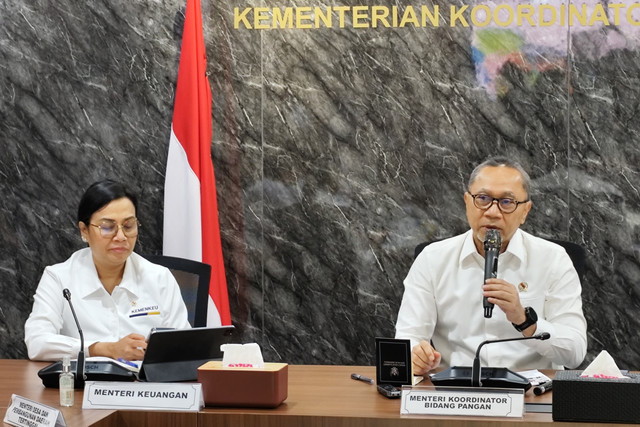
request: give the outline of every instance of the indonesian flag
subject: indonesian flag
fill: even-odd
[[[231,321],[225,272],[221,244],[214,172],[211,154],[212,124],[211,113],[211,91],[206,72],[206,57],[202,27],[200,0],[187,0],[184,28],[166,172],[164,203],[164,230],[163,253],[169,256],[185,258],[206,263],[212,266],[210,285],[207,326],[231,325]]]

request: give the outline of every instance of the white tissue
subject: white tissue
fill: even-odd
[[[588,366],[581,375],[581,377],[606,378],[626,378],[620,371],[611,355],[604,349]]]
[[[233,367],[250,368],[264,368],[264,363],[260,348],[257,343],[248,343],[246,344],[225,344],[221,345],[221,349],[224,353],[222,362],[223,368]]]

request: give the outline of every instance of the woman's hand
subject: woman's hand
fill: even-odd
[[[114,359],[123,358],[129,360],[142,360],[147,346],[147,344],[144,336],[132,333],[115,342],[99,342],[95,343],[89,347],[89,356],[105,356]]]

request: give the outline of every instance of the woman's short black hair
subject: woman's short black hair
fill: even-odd
[[[92,215],[112,201],[118,199],[125,197],[129,199],[133,204],[137,213],[137,196],[122,184],[110,179],[105,179],[93,183],[84,193],[80,201],[78,209],[78,222],[82,222],[87,225],[90,223],[90,219]]]

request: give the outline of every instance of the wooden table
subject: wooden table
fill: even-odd
[[[67,426],[85,426],[94,425],[116,411],[82,411],[82,391],[76,390],[75,395],[75,406],[68,408],[59,407],[59,393],[57,389],[46,389],[37,375],[37,371],[49,363],[33,362],[24,360],[0,359],[0,417],[4,420],[5,413],[11,402],[11,395],[15,394],[61,410],[64,416]]]
[[[228,408],[206,408],[197,413],[111,410],[82,410],[83,391],[77,390],[75,396],[75,405],[70,408],[60,408],[58,390],[44,388],[37,373],[46,363],[17,360],[0,360],[0,416],[4,418],[12,393],[61,410],[68,426],[96,426],[105,427],[128,426],[176,426],[257,427],[262,426],[285,427],[291,426],[356,427],[406,426],[410,427],[426,425],[460,427],[465,426],[505,426],[515,423],[525,426],[544,426],[553,423],[551,413],[528,413],[521,419],[468,417],[400,416],[400,399],[387,399],[377,392],[376,386],[350,379],[350,374],[355,372],[375,379],[375,367],[300,365],[289,365],[288,399],[276,409]],[[526,402],[551,403],[551,392],[535,397],[530,389],[525,396]],[[558,423],[564,427],[589,425],[582,423]],[[602,427],[607,424],[593,423],[592,427]]]

